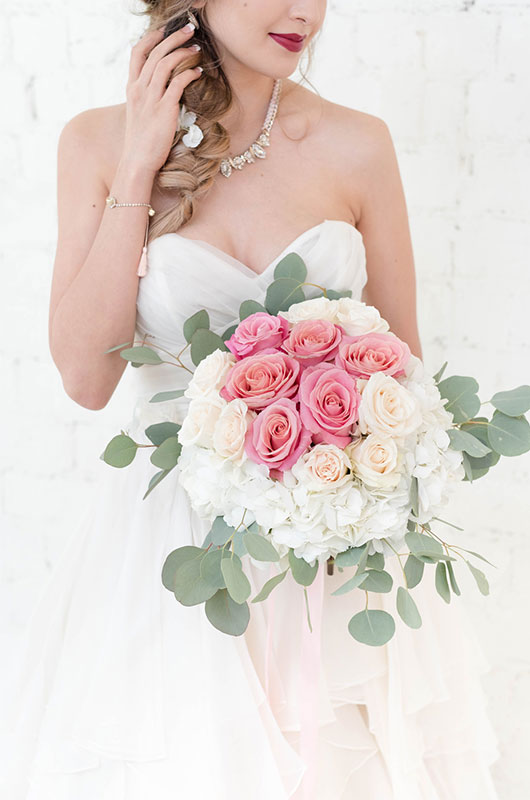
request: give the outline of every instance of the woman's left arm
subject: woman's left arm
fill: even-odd
[[[362,141],[354,164],[356,201],[361,214],[357,226],[363,236],[366,252],[367,282],[361,298],[369,305],[374,305],[389,323],[391,331],[408,344],[413,354],[422,359],[422,351],[417,324],[415,266],[405,197],[395,150],[388,126],[381,118],[362,113]],[[359,137],[359,116],[356,127]]]

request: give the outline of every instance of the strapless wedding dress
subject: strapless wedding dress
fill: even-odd
[[[277,800],[305,798],[304,779],[307,766],[300,753],[301,710],[299,700],[302,628],[307,624],[303,591],[288,574],[266,602],[251,605],[251,619],[246,633],[238,638],[220,633],[206,618],[204,606],[182,607],[160,581],[164,557],[177,546],[202,544],[208,529],[192,511],[175,469],[142,501],[154,468],[142,449],[128,468],[115,470],[101,461],[99,482],[91,490],[89,506],[75,528],[33,612],[14,689],[9,687],[11,732],[1,754],[4,760],[2,799],[13,800]],[[412,590],[424,622],[419,630],[410,630],[395,612],[395,590],[402,580],[393,559],[386,566],[396,579],[389,595],[371,595],[370,606],[388,609],[397,622],[395,636],[383,647],[368,647],[353,640],[346,629],[349,618],[364,607],[365,595],[357,591],[334,597],[330,593],[344,582],[346,573],[325,576],[320,647],[320,676],[317,689],[318,752],[316,789],[309,795],[316,800],[498,800],[489,767],[498,756],[498,741],[489,719],[479,677],[490,668],[459,599],[447,606],[434,590],[434,574]],[[366,257],[361,232],[343,220],[326,220],[302,233],[260,274],[212,245],[174,233],[164,234],[149,244],[149,270],[139,284],[136,333],[175,353],[183,346],[182,324],[198,308],[207,308],[213,329],[220,332],[237,321],[240,302],[250,297],[262,302],[275,265],[287,252],[299,252],[308,266],[308,280],[336,289],[350,289],[359,300],[366,280]],[[188,373],[168,365],[127,369],[134,396],[124,412],[124,427],[140,442],[144,428],[161,417],[180,422],[187,400],[150,405],[148,399],[159,390],[184,386]],[[253,596],[270,574],[249,564]]]

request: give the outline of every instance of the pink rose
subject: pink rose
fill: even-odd
[[[301,369],[299,362],[283,353],[271,349],[241,359],[232,366],[226,375],[225,384],[220,391],[221,397],[228,401],[238,398],[242,399],[250,409],[260,410],[282,397],[292,397],[297,393],[299,376]]]
[[[265,312],[256,312],[241,321],[232,335],[225,343],[229,350],[239,359],[267,349],[279,347],[289,332],[288,321],[282,317],[271,315]]]
[[[393,334],[375,332],[354,336],[344,336],[339,346],[335,361],[336,365],[347,371],[352,376],[365,379],[369,378],[372,373],[381,372],[394,377],[406,374],[404,368],[410,357],[411,353],[409,346]]]
[[[301,362],[304,366],[313,365],[335,356],[343,334],[342,329],[330,321],[323,319],[308,319],[295,323],[281,347],[284,351]]]
[[[350,443],[352,427],[358,418],[358,412],[361,396],[356,386],[356,380],[344,370],[328,362],[324,362],[318,365],[307,367],[302,373],[299,392],[301,421],[313,434],[313,441],[317,443],[328,443],[343,447]]]
[[[289,469],[309,447],[311,442],[311,432],[303,426],[296,404],[292,399],[283,398],[271,404],[257,415],[247,431],[245,442],[245,450],[249,458],[253,461],[273,469],[283,471]]]

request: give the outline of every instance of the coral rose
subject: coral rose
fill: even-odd
[[[225,343],[229,350],[239,359],[267,349],[279,347],[289,332],[289,326],[286,319],[263,312],[257,312],[250,315],[240,322],[233,334]]]
[[[299,362],[283,353],[273,350],[269,350],[241,359],[229,370],[224,387],[220,391],[221,397],[228,401],[238,398],[242,399],[249,408],[256,410],[261,409],[283,397],[291,397],[297,393],[299,376],[301,369]]]
[[[339,346],[335,359],[336,365],[342,368],[355,377],[368,378],[375,372],[381,372],[396,377],[406,374],[404,368],[411,354],[409,346],[393,334],[376,332],[357,336],[344,336]]]
[[[319,443],[331,443],[343,448],[351,441],[352,428],[358,417],[358,409],[361,397],[356,387],[356,380],[345,371],[327,362],[308,367],[302,373],[299,394],[302,423],[313,433],[313,441]]]
[[[303,425],[295,402],[287,398],[282,398],[262,410],[253,421],[248,429],[245,441],[245,451],[251,460],[277,470],[283,471],[289,469],[308,448],[311,442],[311,433]]]
[[[336,324],[324,319],[298,321],[293,327],[281,346],[281,349],[305,366],[313,365],[335,356],[342,338],[342,331]]]

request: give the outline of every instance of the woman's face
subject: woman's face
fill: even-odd
[[[226,66],[228,61],[238,62],[255,71],[274,78],[287,77],[295,71],[302,54],[321,27],[326,13],[327,0],[233,0],[208,0],[204,4],[207,18]],[[290,39],[282,39],[280,34],[287,34]],[[305,38],[301,41],[296,41],[296,36]]]

